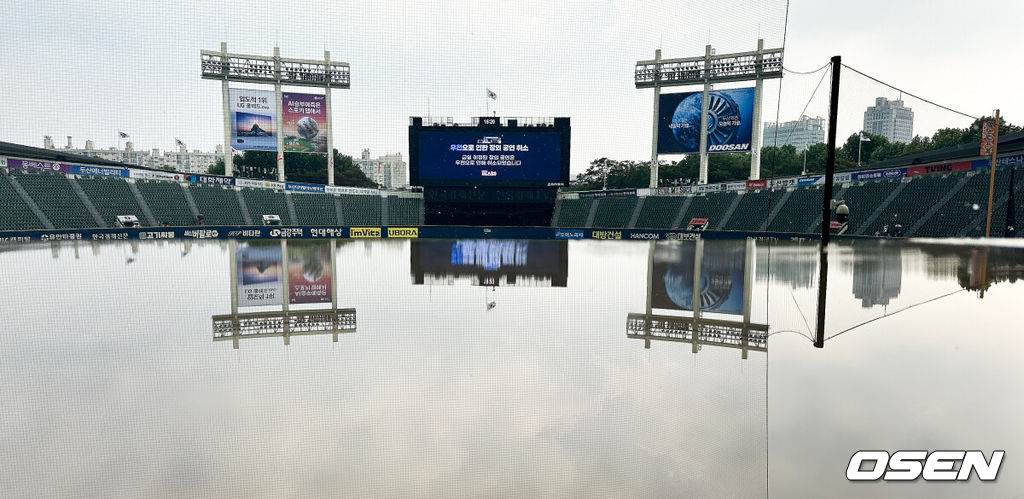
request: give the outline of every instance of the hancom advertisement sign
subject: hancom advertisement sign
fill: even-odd
[[[282,93],[282,128],[284,135],[284,152],[321,153],[327,153],[326,95],[291,93]]]
[[[288,251],[289,304],[316,303],[330,303],[333,297],[332,280],[332,264],[330,252],[330,243],[326,241],[303,240],[289,242]]]
[[[277,151],[277,122],[275,110],[275,96],[273,91],[267,90],[232,88],[229,93],[231,128],[231,147],[236,150],[254,150]]]
[[[707,147],[707,152],[749,152],[752,134],[754,87],[736,89],[718,90],[709,92]],[[699,151],[701,114],[703,96],[702,92],[661,94],[659,101],[658,132],[658,154],[694,153]]]
[[[239,242],[236,251],[237,266],[235,270],[237,277],[237,287],[238,307],[244,307],[270,305],[282,305],[282,284],[283,280],[281,246],[278,241],[268,242],[255,241],[253,242]]]

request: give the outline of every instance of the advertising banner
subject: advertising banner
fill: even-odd
[[[283,277],[281,247],[279,242],[254,242],[239,242],[236,251],[237,269],[237,286],[238,306],[243,307],[272,305],[282,305],[282,287]]]
[[[130,177],[128,169],[94,166],[76,165],[72,165],[69,172],[73,174],[83,175],[112,176],[126,178]]]
[[[184,175],[180,173],[167,171],[142,170],[140,169],[129,169],[129,178],[153,180],[157,180],[180,181],[184,180]]]
[[[263,188],[267,188],[285,190],[285,183],[265,180],[251,179],[237,178],[235,181],[235,185],[241,187]]]
[[[767,180],[750,180],[746,182],[746,189],[751,190],[759,189],[763,189],[767,187]]]
[[[726,190],[731,191],[741,191],[747,189],[747,182],[733,182],[727,184]]]
[[[289,304],[320,303],[330,303],[333,297],[332,280],[333,271],[330,250],[330,245],[329,241],[304,240],[290,242],[288,259],[289,299]]]
[[[229,99],[231,122],[231,147],[236,150],[254,150],[277,151],[277,127],[275,95],[273,91],[263,90],[232,88],[229,92]]]
[[[752,132],[754,87],[737,89],[717,90],[709,92],[707,147],[707,152],[749,152]],[[701,116],[703,92],[680,93],[661,94],[659,102],[658,145],[658,154],[694,153],[699,151]]]
[[[325,186],[318,184],[311,184],[290,182],[286,182],[285,185],[286,189],[290,191],[303,192],[310,192],[321,193],[325,192]]]
[[[284,135],[284,152],[319,153],[327,153],[326,95],[291,93],[282,93],[282,128]]]
[[[26,170],[44,170],[56,172],[70,173],[73,165],[54,162],[27,160],[9,158],[7,162],[8,168],[14,168]]]
[[[931,165],[908,167],[906,170],[906,175],[911,176],[927,174],[940,174],[971,170],[971,162],[967,161],[963,161],[961,162],[947,163],[935,165]]]
[[[699,300],[701,311],[737,315],[742,314],[745,261],[745,248],[723,241],[709,241],[704,242],[699,280]],[[655,243],[651,297],[652,308],[686,311],[693,311],[694,293],[694,263],[696,241],[666,241]]]
[[[991,156],[993,151],[993,145],[996,133],[998,129],[998,124],[997,120],[988,120],[983,123],[980,145],[980,150],[979,154],[983,156]]]
[[[1018,165],[1016,166],[1024,165],[1024,154],[1017,154],[1013,155],[1000,156],[998,157],[996,163],[997,167],[1003,166]]]
[[[906,174],[907,170],[906,168],[893,168],[891,169],[879,170],[863,172],[857,172],[852,174],[852,179],[855,181],[865,181],[887,179],[901,178]]]
[[[340,186],[325,186],[325,192],[333,194],[342,194],[365,195],[379,195],[379,190],[375,189]]]
[[[217,185],[234,185],[235,180],[233,177],[229,177],[206,175],[201,175],[189,174],[184,178],[188,181],[192,183],[210,184]]]
[[[801,177],[797,179],[797,186],[818,185],[824,183],[824,176],[818,175],[816,176],[811,176]],[[834,182],[839,182],[839,175],[834,176]]]
[[[636,196],[637,192],[636,189],[618,189],[614,190],[592,191],[582,191],[578,193],[579,198],[592,198],[615,197]]]
[[[795,186],[797,185],[797,178],[789,177],[791,178],[786,178],[776,179],[769,181],[768,185],[773,188],[779,188]]]
[[[849,173],[835,173],[833,179],[834,183],[841,183],[848,182],[852,181],[852,175]],[[822,177],[821,181],[816,183],[824,184],[824,178]]]

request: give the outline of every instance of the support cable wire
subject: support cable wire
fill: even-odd
[[[832,72],[830,67],[822,76],[807,102],[801,112],[799,116],[803,116],[806,111],[816,95],[824,79]],[[789,132],[786,138],[783,142],[788,142],[792,135],[796,131],[796,127]],[[776,127],[778,127],[778,123],[776,123]],[[777,148],[777,141],[776,146]]]
[[[911,96],[926,103],[931,104],[942,109],[964,116],[975,120],[979,119],[978,117],[953,109],[916,95],[912,93],[894,86],[862,72],[843,63],[842,66],[869,79],[892,89]]]
[[[781,104],[781,95],[783,83],[781,78],[779,84],[778,97],[776,105],[776,115],[775,140],[777,146],[778,131],[778,126]],[[787,0],[784,21],[782,43],[783,50],[785,50],[788,31],[788,20],[790,5],[790,0]],[[766,356],[765,365],[765,384],[764,391],[766,404],[767,406],[769,381],[769,358]],[[771,276],[770,268],[771,270],[772,244],[769,242],[767,251],[768,281],[770,284]],[[766,292],[765,297],[766,312],[765,313],[766,323],[770,322],[771,318],[770,313],[770,293]],[[771,170],[771,178],[774,178],[777,147],[773,156]],[[769,429],[767,417],[765,418],[764,424],[764,428],[766,435]],[[769,189],[769,197],[768,206],[770,209],[773,189]],[[765,453],[770,452],[769,442],[765,441]],[[767,493],[768,485],[767,480],[765,480],[765,489]],[[767,349],[767,338],[764,345]],[[754,260],[756,266],[756,251]],[[760,156],[760,151],[755,152]]]
[[[920,302],[906,306],[891,313],[886,313],[882,315],[855,325],[826,338],[828,341],[845,333],[875,321],[889,317],[916,307],[922,305],[966,291],[967,290],[961,288],[951,292]]]
[[[825,63],[822,67],[812,71],[807,71],[805,72],[792,70],[783,66],[783,70],[789,73],[799,75],[808,75],[817,73],[831,66],[831,61]]]

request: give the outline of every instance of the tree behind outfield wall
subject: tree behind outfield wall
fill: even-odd
[[[321,154],[295,153],[285,152],[286,177],[288,181],[318,184],[327,184],[327,157]],[[241,154],[236,154],[233,159],[234,175],[240,177],[273,180],[277,180],[277,170],[276,153],[272,151],[245,151]],[[366,177],[364,173],[354,164],[351,156],[343,155],[334,149],[335,184],[341,186],[364,187],[376,187],[376,184]],[[218,159],[215,165],[211,166],[210,174],[223,175],[225,170],[223,159]]]

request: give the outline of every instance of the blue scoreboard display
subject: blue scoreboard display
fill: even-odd
[[[480,186],[547,187],[566,185],[568,181],[569,129],[567,119],[558,126],[418,126],[410,126],[410,184],[423,186]]]

